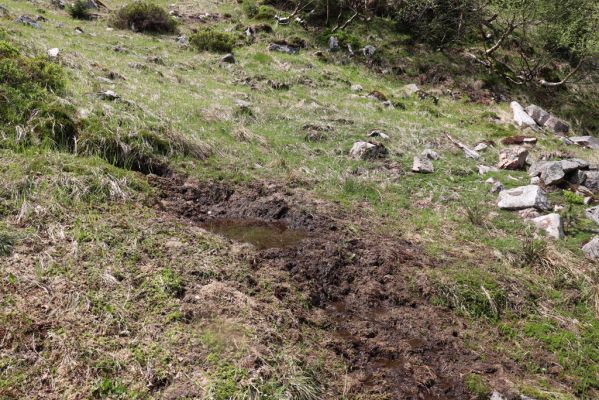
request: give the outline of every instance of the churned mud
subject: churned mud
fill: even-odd
[[[319,326],[329,334],[322,345],[342,356],[348,366],[349,395],[368,394],[380,398],[403,399],[469,399],[470,395],[463,384],[466,373],[494,374],[503,368],[482,361],[480,355],[464,348],[463,322],[445,310],[432,306],[420,294],[414,280],[422,269],[437,267],[435,260],[426,257],[417,245],[398,237],[384,236],[373,231],[367,221],[360,221],[359,216],[349,216],[334,206],[313,200],[304,193],[289,190],[279,184],[257,183],[236,187],[220,183],[202,183],[172,178],[153,178],[153,182],[162,192],[156,206],[164,211],[189,220],[209,230],[238,241],[247,241],[256,245],[252,268],[256,270],[276,268],[289,274],[297,288],[310,294],[311,307],[293,310],[299,320]],[[360,225],[359,235],[347,229],[349,222]]]

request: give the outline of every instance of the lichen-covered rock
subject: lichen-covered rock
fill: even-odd
[[[560,215],[556,213],[545,215],[534,218],[531,221],[536,227],[545,231],[548,236],[557,239],[563,239],[565,236],[563,229],[563,225],[562,220]]]
[[[500,192],[498,200],[498,207],[502,209],[513,210],[519,210],[527,208],[535,208],[541,210],[547,210],[550,208],[550,204],[547,195],[543,189],[536,185],[528,185],[506,190]]]

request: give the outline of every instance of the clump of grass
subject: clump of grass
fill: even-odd
[[[481,376],[477,374],[472,373],[465,376],[465,382],[466,388],[476,397],[474,398],[482,400],[488,398],[491,392],[488,385],[485,381]]]
[[[12,252],[14,246],[15,240],[13,236],[7,232],[0,230],[0,257],[9,256]]]
[[[76,0],[72,5],[68,6],[68,12],[71,17],[75,19],[82,20],[89,20],[93,19],[93,15],[90,11],[89,3],[85,0]]]
[[[140,32],[164,34],[173,33],[177,32],[177,21],[172,17],[168,13],[165,9],[151,2],[140,0],[126,5],[117,11],[113,18],[113,26],[120,29],[129,29],[133,31]]]
[[[216,31],[212,29],[204,29],[190,36],[190,44],[199,51],[207,51],[219,53],[227,53],[232,51],[234,46],[235,40],[231,34]]]

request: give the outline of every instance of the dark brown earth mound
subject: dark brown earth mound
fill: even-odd
[[[307,236],[295,245],[259,250],[253,262],[253,269],[274,268],[288,272],[299,289],[309,293],[312,307],[293,310],[298,319],[308,324],[317,324],[331,333],[324,345],[343,356],[349,368],[350,394],[374,394],[393,399],[467,399],[471,397],[462,380],[468,372],[493,373],[499,369],[481,361],[480,356],[464,348],[462,339],[463,323],[445,310],[430,305],[418,291],[415,278],[423,268],[436,268],[436,262],[425,256],[417,246],[403,239],[380,235],[358,217],[350,217],[341,211],[275,184],[257,183],[235,188],[221,183],[203,183],[187,181],[180,178],[154,178],[154,184],[162,190],[159,206],[165,211],[201,224],[217,219],[249,218],[267,222],[278,222],[307,232]],[[350,222],[360,226],[360,234],[354,233],[347,228]],[[282,290],[276,295],[284,299],[286,291]]]

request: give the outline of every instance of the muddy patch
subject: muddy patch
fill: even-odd
[[[153,183],[161,189],[162,197],[157,202],[158,208],[235,240],[254,242],[257,252],[248,260],[254,272],[278,270],[288,275],[298,290],[309,295],[310,307],[289,304],[290,310],[298,320],[319,328],[328,333],[322,345],[345,360],[348,370],[349,387],[345,387],[346,394],[378,398],[409,399],[469,399],[470,395],[463,384],[463,375],[473,372],[493,371],[479,355],[464,348],[462,334],[465,328],[462,321],[446,310],[431,306],[415,287],[414,277],[427,268],[437,268],[440,264],[424,255],[418,246],[402,238],[378,234],[371,226],[379,225],[350,214],[333,205],[313,199],[308,193],[289,189],[282,185],[263,182],[234,187],[221,183],[200,183],[177,178],[156,178]],[[361,227],[360,234],[346,228],[350,222]],[[278,295],[283,301],[288,290]]]
[[[262,250],[274,248],[281,248],[295,245],[303,239],[307,237],[307,232],[301,229],[291,229],[284,223],[279,221],[275,222],[267,222],[254,219],[214,219],[201,224],[203,228],[217,234],[238,242],[243,242],[252,244],[258,250]]]

